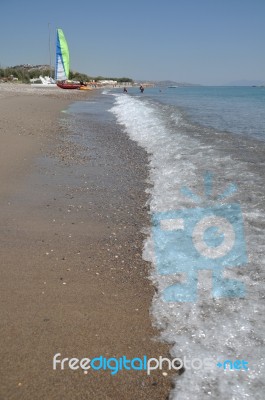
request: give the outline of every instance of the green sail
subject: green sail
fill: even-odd
[[[57,29],[57,34],[56,55],[56,80],[67,80],[69,76],[70,63],[69,56],[69,52],[68,45],[63,32],[62,29]]]

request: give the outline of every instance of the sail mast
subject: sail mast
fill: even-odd
[[[49,39],[49,59],[50,73],[50,77],[52,77],[52,73],[51,60],[51,42],[50,27],[50,23],[48,23]]]

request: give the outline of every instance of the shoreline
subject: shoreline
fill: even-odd
[[[145,205],[146,200],[147,154],[117,128],[103,121],[92,121],[89,128],[89,147],[85,149],[74,146],[69,137],[73,134],[67,126],[58,128],[58,114],[75,100],[89,99],[95,93],[64,93],[59,97],[54,93],[39,93],[39,88],[35,94],[0,93],[1,109],[1,140],[5,147],[5,158],[1,158],[2,189],[1,194],[1,226],[2,248],[1,289],[2,297],[1,318],[2,358],[7,362],[1,368],[2,381],[0,392],[4,398],[50,399],[67,398],[76,399],[93,397],[99,399],[166,399],[170,390],[170,373],[165,377],[159,369],[148,376],[145,371],[122,371],[112,377],[108,371],[95,371],[85,375],[80,371],[52,371],[52,359],[55,353],[61,353],[63,357],[95,357],[102,355],[108,357],[169,357],[169,346],[153,340],[160,333],[152,327],[149,312],[155,289],[148,279],[150,265],[141,259],[144,235],[139,233],[143,227],[149,223]]]

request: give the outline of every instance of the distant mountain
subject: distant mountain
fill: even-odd
[[[38,65],[24,64],[20,64],[22,65],[18,65],[8,68],[17,69],[26,69],[27,71],[42,70],[47,70],[51,69],[53,70],[54,68],[49,66],[49,65],[42,64]]]
[[[265,81],[257,80],[235,80],[237,81],[233,81],[227,84],[227,86],[257,86],[264,85],[265,83]]]
[[[184,82],[179,82],[168,80],[164,80],[166,81],[156,81],[154,82],[156,86],[166,87],[171,86],[176,86],[180,87],[187,86],[201,86],[197,84],[193,84]]]
[[[159,81],[155,81],[137,80],[138,83],[145,83],[152,84],[156,86],[162,87],[175,86],[181,87],[188,86],[201,86],[197,84],[186,83],[173,81],[169,80]]]

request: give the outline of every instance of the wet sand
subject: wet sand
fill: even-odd
[[[148,278],[149,264],[141,259],[143,236],[141,229],[149,223],[145,204],[147,199],[145,193],[147,173],[145,152],[125,136],[102,121],[90,125],[90,145],[87,150],[72,143],[69,130],[59,125],[60,110],[65,109],[69,103],[94,94],[53,92],[52,88],[42,92],[9,90],[0,88],[0,107],[1,243],[0,313],[1,317],[0,335],[1,339],[0,399],[98,399],[166,399],[170,389],[170,374],[164,377],[161,371],[154,371],[149,377],[143,371],[122,371],[113,376],[107,371],[89,371],[85,374],[79,370],[52,370],[52,361],[54,354],[61,353],[62,357],[92,358],[97,356],[114,357],[169,357],[168,347],[155,339],[159,333],[152,327],[149,310],[154,292],[154,288]]]

